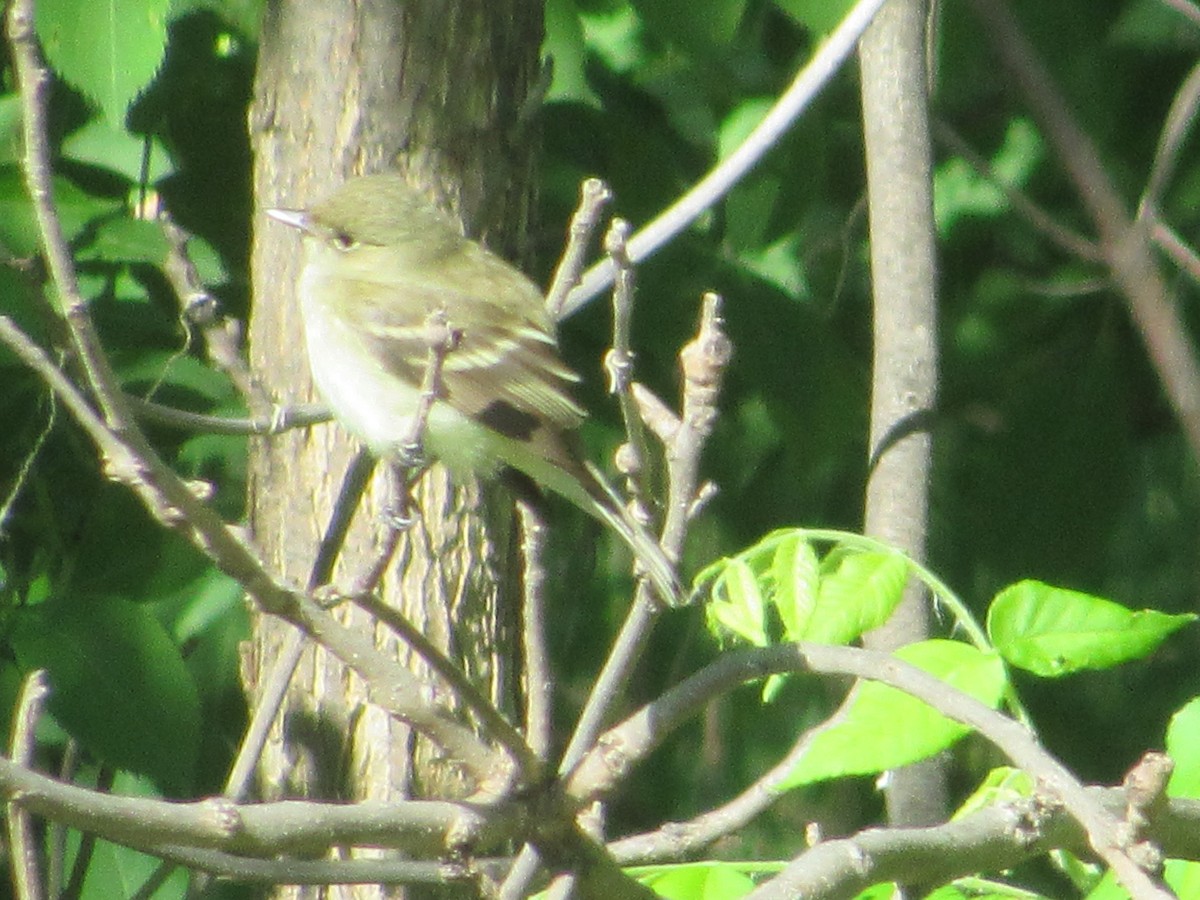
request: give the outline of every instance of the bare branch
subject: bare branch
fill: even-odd
[[[241,354],[241,324],[222,315],[219,302],[206,288],[187,251],[189,236],[164,209],[160,211],[158,219],[169,247],[163,270],[177,297],[185,323],[200,327],[209,359],[217,368],[228,376],[250,409],[260,413],[271,406],[269,399],[254,379]]]
[[[552,748],[553,674],[545,634],[545,584],[546,574],[543,561],[546,527],[535,505],[520,500],[517,507],[521,536],[521,552],[523,564],[522,605],[521,609],[525,705],[525,735],[530,747],[540,760],[548,762]]]
[[[644,508],[647,488],[646,467],[649,456],[645,427],[631,392],[634,355],[631,346],[631,336],[635,275],[627,254],[626,243],[630,229],[626,221],[618,218],[613,220],[604,241],[605,250],[617,269],[612,295],[613,313],[613,342],[603,362],[608,378],[608,390],[617,397],[626,437],[625,441],[618,453],[618,467],[624,477],[637,511],[634,515],[644,524],[650,519],[649,511]]]
[[[7,826],[14,891],[17,900],[38,900],[43,896],[42,883],[39,873],[37,843],[28,811],[17,803],[9,803],[6,808]],[[46,672],[39,669],[30,673],[23,681],[18,699],[10,741],[10,756],[15,764],[27,768],[31,766],[36,745],[36,725],[49,690]]]
[[[1160,136],[1151,168],[1138,208],[1138,217],[1157,216],[1157,210],[1177,166],[1181,149],[1196,119],[1197,109],[1200,104],[1200,63],[1192,69],[1174,97]]]
[[[209,415],[178,409],[131,395],[126,395],[125,400],[134,414],[142,419],[169,426],[199,433],[257,436],[270,436],[292,429],[305,427],[330,421],[332,416],[327,406],[319,403],[299,404],[275,408],[269,414],[244,418]]]
[[[248,855],[294,854],[305,855],[322,852],[335,845],[387,847],[414,853],[448,853],[494,846],[512,834],[520,813],[512,804],[480,804],[446,801],[364,801],[352,804],[334,804],[294,800],[240,805],[221,798],[182,803],[138,797],[123,797],[69,785],[31,771],[0,756],[0,795],[17,799],[26,810],[121,844],[145,848],[161,845],[182,845]]]
[[[984,30],[1014,82],[1023,93],[1036,119],[1057,153],[1101,239],[1101,248],[1114,279],[1124,296],[1132,319],[1141,335],[1153,367],[1181,425],[1194,459],[1200,460],[1200,366],[1179,313],[1173,304],[1149,244],[1147,227],[1132,221],[1100,158],[1099,152],[1054,84],[1053,79],[1005,5],[995,0],[971,0],[971,7],[986,26]]]
[[[1014,211],[1051,241],[1070,254],[1091,262],[1101,262],[1103,258],[1100,249],[1094,242],[1059,222],[1025,193],[997,175],[988,161],[970,146],[960,134],[948,123],[934,120],[932,133],[936,139],[965,161],[982,176],[1001,191]]]
[[[552,321],[557,321],[562,317],[563,307],[569,294],[579,282],[591,236],[599,221],[601,214],[612,197],[611,191],[603,181],[597,178],[587,178],[581,186],[581,200],[569,226],[567,243],[546,296],[546,309]]]

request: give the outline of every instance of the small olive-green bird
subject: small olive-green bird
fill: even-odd
[[[576,431],[586,416],[569,392],[577,377],[562,361],[541,291],[513,266],[461,234],[452,221],[428,203],[396,173],[352,178],[308,211],[269,209],[271,217],[303,231],[305,259],[298,289],[313,381],[338,420],[380,458],[397,459],[412,426],[429,360],[428,316],[441,310],[459,340],[442,362],[442,392],[430,409],[423,437],[425,454],[444,463],[452,473],[491,477],[506,465],[559,494],[615,530],[627,544],[665,602],[677,603],[682,595],[674,571],[656,541],[613,502],[593,471],[580,460]]]

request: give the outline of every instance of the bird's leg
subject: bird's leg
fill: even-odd
[[[387,491],[381,515],[382,520],[387,526],[396,531],[406,530],[416,522],[418,515],[413,510],[412,486],[425,468],[424,464],[413,464],[419,457],[399,458],[389,465]],[[406,448],[402,448],[399,454],[403,457]]]

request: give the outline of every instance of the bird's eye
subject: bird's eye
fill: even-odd
[[[357,241],[347,232],[341,230],[332,232],[331,241],[334,247],[338,250],[344,251],[352,249],[357,245]]]

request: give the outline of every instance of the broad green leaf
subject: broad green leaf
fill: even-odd
[[[843,776],[873,774],[904,766],[942,751],[967,734],[970,728],[947,718],[922,701],[889,686],[874,682],[863,682],[856,686],[850,699],[839,715],[821,727],[780,790]],[[995,708],[1005,691],[1006,677],[1003,661],[996,655],[957,641],[931,640],[903,647],[894,655],[938,677],[951,686]]]
[[[231,394],[231,384],[226,376],[198,359],[176,353],[166,353],[155,351],[146,351],[134,360],[117,368],[118,375],[126,387],[142,394],[149,385],[157,390],[170,387],[196,394],[213,402],[227,400]]]
[[[772,572],[775,588],[774,600],[782,622],[786,639],[792,641],[800,639],[807,631],[809,621],[816,606],[819,581],[819,559],[810,542],[797,535],[781,542],[776,551],[773,563]]]
[[[29,200],[20,172],[15,166],[0,166],[0,243],[14,255],[21,257],[36,255],[40,247],[40,239],[33,207]],[[55,207],[65,235],[69,240],[76,238],[89,222],[99,216],[112,213],[120,208],[120,203],[95,197],[85,193],[65,178],[55,176],[52,186]]]
[[[811,293],[810,283],[798,245],[799,236],[793,232],[785,234],[769,245],[753,250],[746,250],[738,253],[738,260],[745,269],[772,285],[788,296],[797,299],[808,297]]]
[[[957,809],[952,818],[958,819],[971,814],[989,806],[1012,802],[1019,798],[1031,796],[1035,787],[1032,777],[1022,770],[1005,765],[991,770],[975,790]]]
[[[747,99],[734,108],[720,123],[717,137],[718,159],[725,159],[742,144],[745,139],[764,118],[774,102],[774,98],[762,97]]]
[[[1050,900],[1044,896],[1032,891],[990,880],[972,877],[959,879],[951,884],[942,886],[926,896],[924,900]]]
[[[167,37],[166,18],[169,0],[39,0],[36,10],[36,27],[48,60],[59,74],[97,104],[110,124],[119,128],[123,126],[127,109],[154,78],[164,58]]]
[[[987,630],[996,648],[1010,663],[1044,677],[1056,677],[1084,669],[1101,669],[1146,656],[1170,635],[1197,618],[1192,614],[1171,615],[1154,610],[1132,611],[1109,600],[1027,579],[1005,589],[993,601],[987,617]]]
[[[792,638],[832,644],[845,644],[886,621],[901,600],[908,573],[908,564],[900,553],[848,552],[840,556],[836,568],[822,577],[820,581],[816,608],[810,618],[804,633]]]
[[[661,39],[692,54],[703,56],[731,43],[746,7],[748,0],[707,0],[701,12],[690,0],[633,0],[633,4],[648,29]]]
[[[1176,764],[1167,788],[1167,794],[1172,797],[1200,799],[1200,698],[1195,698],[1183,706],[1170,720],[1165,741],[1165,750]],[[1200,898],[1200,864],[1191,861],[1171,860],[1166,863],[1165,879],[1179,897]]]
[[[969,216],[996,216],[1009,210],[1009,200],[996,181],[1014,188],[1026,184],[1043,157],[1043,146],[1036,128],[1026,119],[1016,118],[1009,124],[1003,143],[991,161],[992,177],[985,177],[961,157],[952,156],[937,167],[934,177],[935,215],[939,232],[945,234],[961,218]]]
[[[542,50],[544,58],[548,58],[553,66],[551,83],[546,96],[546,102],[567,101],[577,102],[597,108],[601,106],[600,99],[588,82],[586,75],[587,49],[578,9],[572,0],[548,0],[545,9],[545,33]]]
[[[719,635],[731,634],[756,646],[764,646],[768,643],[765,603],[760,583],[748,564],[742,558],[736,557],[727,561],[713,588],[711,602],[705,607],[710,630]]]
[[[196,759],[200,725],[199,697],[178,649],[149,610],[127,601],[92,598],[65,601],[55,598],[32,609],[22,609],[14,624],[11,641],[22,668],[46,668],[52,689],[49,708],[66,729],[98,757],[111,765],[150,775],[165,791],[176,792],[188,789]]]
[[[808,30],[819,35],[824,35],[833,31],[848,12],[854,4],[853,0],[775,0],[775,5]]]
[[[900,895],[895,884],[888,882],[873,885],[855,896],[854,900],[895,900]]]
[[[21,153],[22,141],[22,118],[20,106],[20,98],[15,94],[0,95],[0,164],[10,164],[19,162]]]
[[[94,238],[80,254],[83,259],[113,262],[147,263],[160,266],[166,260],[169,246],[161,227],[157,222],[121,216],[104,222],[98,227]]]
[[[670,900],[734,900],[750,892],[755,886],[754,880],[744,873],[737,863],[703,862],[657,867],[658,871],[653,871],[638,876],[638,880],[661,896]]]
[[[1165,744],[1166,751],[1176,764],[1168,786],[1168,794],[1173,797],[1200,799],[1200,697],[1191,700],[1172,716],[1166,733]]]
[[[165,148],[157,138],[152,138],[147,149],[147,139],[115,126],[108,119],[94,119],[67,137],[63,143],[61,152],[64,157],[119,174],[131,183],[141,183],[144,177],[148,183],[156,183],[175,171]]]
[[[644,63],[645,51],[643,40],[641,21],[632,6],[621,2],[609,10],[582,15],[581,20],[588,49],[598,55],[606,67],[616,73],[627,73]]]

